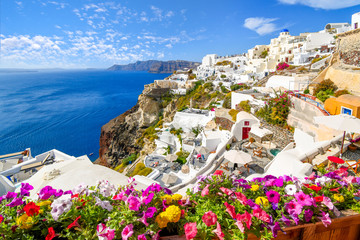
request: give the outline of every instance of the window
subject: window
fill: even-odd
[[[341,106],[341,113],[344,114],[352,115],[352,109],[351,109]]]
[[[354,29],[358,29],[358,23],[356,22],[354,26]]]
[[[245,121],[244,124],[244,126],[249,126],[250,121],[249,123],[249,121]]]

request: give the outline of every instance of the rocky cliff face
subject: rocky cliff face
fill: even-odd
[[[159,97],[169,90],[165,89],[162,91],[156,91],[156,94],[153,93],[153,84],[148,84],[140,96],[139,96],[137,104],[129,110],[117,117],[113,119],[102,127],[101,131],[100,142],[99,158],[96,163],[109,167],[113,167],[117,165],[119,161],[134,152],[139,152],[143,149],[136,142],[142,135],[146,128],[158,121],[160,112],[161,111]]]
[[[177,70],[183,69],[186,68],[190,69],[195,68],[200,65],[200,63],[181,60],[171,61],[164,61],[151,60],[147,61],[138,61],[135,63],[133,63],[125,65],[114,65],[106,70],[115,71],[147,71],[151,73],[171,73]]]

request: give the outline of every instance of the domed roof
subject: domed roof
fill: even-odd
[[[289,30],[287,29],[282,29],[281,33],[282,32],[289,32]]]

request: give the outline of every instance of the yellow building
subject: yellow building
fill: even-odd
[[[347,114],[352,115],[358,118],[360,118],[360,97],[348,94],[344,94],[346,95],[342,95],[337,98],[330,98],[325,101],[324,107],[330,114],[334,115],[343,114]]]

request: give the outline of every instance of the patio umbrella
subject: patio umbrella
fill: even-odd
[[[177,181],[178,177],[176,175],[170,174],[164,174],[161,180],[165,183],[163,184],[173,184]]]
[[[252,161],[252,156],[242,151],[233,150],[229,150],[231,151],[227,151],[224,155],[224,158],[233,163],[241,164],[244,165]]]
[[[200,154],[204,155],[208,153],[209,153],[209,149],[203,146],[198,146],[200,147],[196,147],[195,149],[198,154]]]
[[[322,124],[330,128],[341,131],[344,131],[342,142],[342,144],[340,154],[342,155],[344,141],[346,132],[351,132],[360,133],[360,119],[350,115],[344,114],[340,114],[338,115],[324,116],[318,117],[314,117],[314,121],[318,124]]]
[[[189,173],[190,170],[188,165],[183,165],[181,169],[182,173],[186,174]]]
[[[165,160],[169,162],[173,162],[177,160],[178,156],[174,154],[168,154],[165,158]]]

